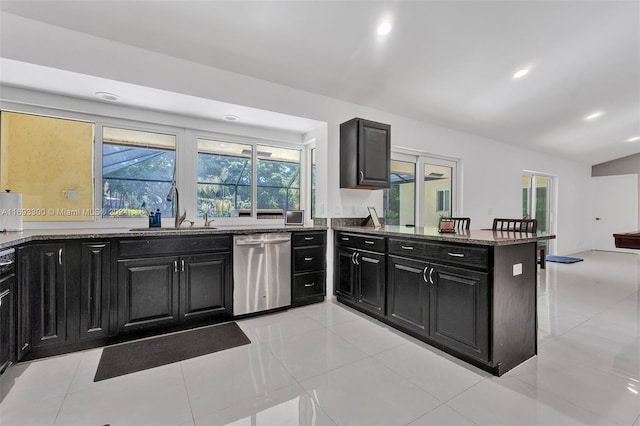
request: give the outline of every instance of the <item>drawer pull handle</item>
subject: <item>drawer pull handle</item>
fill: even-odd
[[[304,240],[309,241],[314,240],[314,237],[305,237]]]
[[[0,262],[0,267],[4,267],[12,265],[16,262],[14,261],[7,261],[5,262]]]
[[[365,240],[365,244],[369,244],[371,245],[376,244],[374,243],[376,242],[372,241]]]
[[[413,250],[414,248],[410,246],[401,246],[402,249],[407,250]]]
[[[304,260],[307,261],[311,261],[315,258],[311,257],[305,257]]]
[[[348,241],[351,240],[347,237],[341,237],[341,240],[344,241]]]
[[[311,287],[316,285],[316,283],[314,282],[312,283],[304,284],[305,287]]]
[[[464,257],[465,255],[461,253],[453,253],[449,252],[448,255],[454,257]]]

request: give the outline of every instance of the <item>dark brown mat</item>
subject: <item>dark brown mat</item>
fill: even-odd
[[[252,343],[235,322],[221,324],[132,342],[104,348],[95,376],[94,382],[164,365],[215,352]]]

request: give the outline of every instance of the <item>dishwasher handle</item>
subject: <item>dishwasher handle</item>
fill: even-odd
[[[256,240],[237,240],[234,245],[241,246],[261,246],[267,244],[275,244],[289,242],[292,240],[289,238],[282,238],[278,239],[274,239]]]

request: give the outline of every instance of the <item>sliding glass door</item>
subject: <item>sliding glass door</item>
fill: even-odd
[[[454,161],[419,155],[411,155],[393,152],[392,156],[390,177],[391,184],[390,189],[385,190],[384,201],[385,223],[389,225],[437,227],[439,218],[443,216],[447,217],[453,215],[457,208],[456,187],[457,163]]]
[[[524,172],[522,183],[523,193],[522,202],[522,208],[523,218],[529,218],[538,220],[538,233],[543,234],[551,233],[553,216],[552,213],[552,199],[553,177]]]

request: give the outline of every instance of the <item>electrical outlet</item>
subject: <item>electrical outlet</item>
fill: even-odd
[[[513,265],[513,276],[517,276],[522,274],[522,263],[518,263]]]

